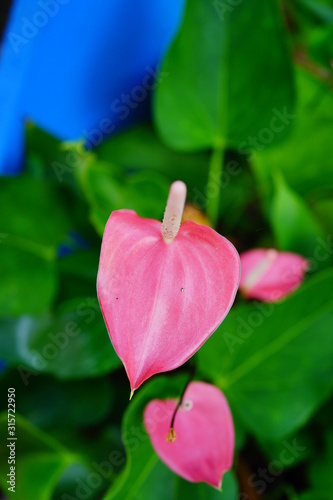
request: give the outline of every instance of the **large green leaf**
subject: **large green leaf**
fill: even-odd
[[[9,448],[6,446],[1,447],[0,454],[0,470],[1,484],[8,498],[18,498],[28,500],[51,500],[53,491],[58,481],[62,474],[71,464],[81,461],[80,457],[74,456],[48,435],[33,426],[26,420],[18,414],[16,414],[16,435],[15,448],[16,456],[14,465],[16,478],[15,493],[8,491],[8,487],[7,480],[10,466],[7,461]],[[3,438],[8,436],[7,425],[7,412],[0,415],[0,433]],[[5,443],[10,443],[7,439]]]
[[[234,308],[214,334],[198,352],[199,365],[201,373],[220,386],[227,396],[235,413],[239,416],[248,429],[262,440],[270,440],[279,439],[301,427],[330,393],[333,383],[333,348],[331,329],[333,318],[333,300],[331,292],[333,284],[333,269],[322,272],[311,279],[297,292],[280,304],[266,304],[258,303],[238,306]]]
[[[143,424],[143,411],[148,402],[155,398],[162,398],[179,397],[186,379],[180,376],[175,377],[160,377],[146,384],[134,397],[125,414],[123,422],[123,440],[126,447],[127,459],[126,467],[104,498],[104,500],[144,500],[148,498],[157,498],[161,500],[181,500],[186,497],[195,500],[200,500],[204,498],[210,500],[237,500],[237,486],[231,473],[226,474],[223,480],[223,494],[205,484],[192,484],[178,477],[161,462],[153,450]]]
[[[238,486],[233,472],[229,471],[224,475],[222,493],[203,483],[196,484],[188,482],[180,478],[178,480],[176,489],[176,493],[172,500],[181,500],[185,499],[200,500],[236,500],[240,498],[238,492]]]
[[[0,226],[0,272],[2,279],[2,286],[0,294],[0,316],[18,315],[24,313],[38,314],[45,311],[53,299],[56,291],[57,282],[55,268],[56,250],[58,245],[63,241],[70,226],[70,219],[66,210],[66,198],[62,196],[57,186],[23,176],[18,179],[0,179],[0,211],[1,215]]]
[[[100,248],[100,241],[98,241],[99,247],[75,252],[58,259],[57,264],[59,283],[59,292],[57,298],[59,302],[61,302],[72,299],[74,297],[88,297],[95,296],[96,292],[96,279],[98,267]]]
[[[58,271],[69,279],[74,279],[81,278],[91,282],[95,283],[98,270],[99,254],[99,249],[88,249],[90,250],[78,251],[71,254],[65,256],[58,260]]]
[[[279,10],[276,1],[260,2],[253,0],[237,2],[237,6],[231,6],[225,1],[188,0],[182,26],[168,53],[162,68],[161,81],[156,91],[155,108],[155,118],[157,126],[167,144],[179,150],[197,150],[212,147],[236,146],[253,136],[257,136],[265,128],[270,138],[268,142],[281,138],[288,129],[276,116],[285,110],[292,114],[293,102],[293,88],[290,58],[284,39]],[[275,127],[272,121],[279,123],[279,128]]]
[[[16,316],[23,313],[39,314],[45,311],[55,297],[57,286],[57,279],[54,262],[39,257],[33,253],[23,251],[4,244],[0,246],[0,273],[1,277],[0,300],[0,316]]]
[[[0,390],[4,395],[8,387],[15,387],[16,393],[16,411],[29,420],[32,424],[44,429],[65,429],[72,433],[75,428],[79,429],[84,427],[98,424],[107,416],[114,401],[114,389],[110,381],[105,378],[90,379],[70,381],[61,381],[49,376],[42,375],[29,378],[26,386],[21,378],[19,370],[13,369],[0,379]],[[90,411],[93,406],[94,411]]]
[[[154,172],[164,173],[170,181],[181,179],[187,184],[187,200],[193,202],[199,209],[206,210],[207,200],[217,189],[221,189],[223,193],[220,200],[220,213],[222,214],[224,231],[233,228],[242,218],[246,204],[254,196],[253,181],[248,171],[246,158],[234,152],[229,151],[226,160],[226,164],[220,181],[213,185],[208,182],[209,155],[205,152],[195,153],[187,153],[175,151],[169,148],[159,139],[154,131],[148,126],[138,126],[115,136],[106,141],[98,149],[96,153],[99,159],[109,163],[118,165],[131,172],[145,171],[151,177]],[[150,213],[146,210],[148,217],[157,211],[150,209]],[[154,195],[151,202],[155,202]],[[160,199],[162,205],[164,200]],[[136,189],[140,189],[139,184]],[[151,196],[151,192],[146,194]]]
[[[130,175],[126,175],[119,171],[119,168],[112,164],[106,162],[96,161],[88,161],[84,168],[77,170],[78,177],[82,190],[90,205],[91,211],[90,217],[98,233],[102,235],[104,231],[105,225],[112,211],[125,208],[135,210],[140,216],[145,217],[160,219],[163,215],[164,210],[169,188],[169,184],[161,174],[144,171]]]
[[[206,152],[196,153],[184,153],[175,151],[167,147],[160,139],[152,128],[147,125],[140,125],[120,133],[102,143],[96,152],[99,159],[116,164],[128,170],[149,170],[158,172],[167,176],[171,180],[182,179],[188,186],[190,191],[192,188],[201,186],[206,182],[209,164],[209,156]]]
[[[254,193],[253,182],[248,170],[246,158],[234,152],[228,152],[223,173],[220,181],[212,185],[208,182],[209,156],[207,152],[189,153],[175,151],[167,147],[158,137],[150,126],[139,126],[116,135],[103,143],[98,149],[96,153],[99,159],[109,163],[118,165],[127,171],[135,172],[144,170],[150,177],[154,171],[162,173],[171,181],[178,179],[185,181],[188,190],[187,199],[203,210],[206,208],[208,197],[219,188],[223,191],[220,201],[220,212],[223,217],[223,230],[233,228],[241,219],[246,205]],[[155,210],[147,215],[151,217]]]
[[[31,176],[35,178],[52,180],[59,185],[64,185],[76,189],[76,183],[74,173],[80,163],[82,156],[70,153],[60,140],[34,124],[28,123],[26,127],[26,144],[25,171]]]
[[[271,173],[275,171],[281,171],[289,186],[301,195],[309,197],[312,193],[333,188],[333,150],[332,131],[333,109],[333,96],[328,87],[311,76],[299,70],[297,76],[298,105],[295,112],[296,116],[290,137],[283,144],[270,148],[266,148],[261,151],[256,151],[254,160],[252,163],[258,186],[265,203],[269,208],[273,189],[273,184],[271,180]]]
[[[16,320],[1,320],[0,325],[0,337],[1,341],[0,356],[13,363],[17,363],[23,380],[29,381],[33,375],[26,374],[26,369],[31,369],[37,373],[41,372],[50,373],[62,379],[91,377],[101,375],[119,367],[121,363],[112,346],[104,323],[96,297],[79,298],[63,303],[54,314],[34,317],[30,316],[23,316]]]
[[[74,464],[74,465],[65,470],[60,479],[54,491],[52,500],[76,500],[84,498],[86,500],[101,500],[105,497],[102,496],[104,491],[108,488],[109,482],[107,479],[102,477],[99,473],[96,476],[96,470],[80,464]]]
[[[64,193],[60,191],[59,186],[30,178],[26,176],[16,178],[0,180],[0,202],[1,214],[0,231],[9,235],[4,241],[5,244],[33,253],[42,257],[51,259],[58,244],[62,242],[70,226],[70,221],[68,214]]]
[[[301,254],[311,259],[316,259],[316,249],[318,246],[318,242],[323,240],[324,236],[323,230],[301,197],[290,189],[286,184],[281,176],[276,176],[276,190],[272,202],[270,218],[278,247],[283,250],[293,251]],[[326,263],[332,259],[326,259]]]

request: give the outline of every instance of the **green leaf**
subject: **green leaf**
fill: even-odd
[[[15,456],[15,474],[16,478],[15,493],[8,491],[8,486],[7,482],[10,464],[7,463],[9,447],[3,446],[0,451],[0,470],[1,484],[8,498],[21,498],[27,500],[51,500],[53,491],[64,470],[76,461],[80,461],[80,458],[71,454],[48,435],[33,426],[26,420],[18,414],[16,414],[16,427]],[[7,425],[7,412],[0,415],[0,433],[3,437],[8,436]],[[10,442],[6,440],[7,445]]]
[[[102,143],[96,152],[97,155],[100,160],[110,162],[132,171],[143,170],[155,171],[163,174],[171,180],[181,179],[187,184],[189,192],[195,187],[202,186],[206,182],[209,164],[209,156],[206,152],[196,153],[183,153],[175,151],[167,147],[160,139],[152,128],[147,125],[141,125],[130,129],[120,133]]]
[[[200,372],[223,390],[234,411],[246,427],[261,440],[275,440],[283,437],[305,424],[323,401],[328,397],[333,385],[333,369],[332,365],[333,347],[331,340],[331,326],[333,319],[333,300],[331,292],[333,284],[333,269],[322,272],[310,279],[301,289],[279,304],[268,304],[258,303],[242,305],[234,308],[214,334],[198,352]]]
[[[173,499],[178,500],[188,499],[197,500],[236,500],[240,498],[238,494],[238,486],[235,477],[231,471],[229,471],[223,476],[222,495],[221,492],[203,483],[191,483],[179,478],[176,493]]]
[[[333,198],[327,198],[325,199],[321,199],[314,203],[313,207],[312,207],[317,219],[320,221],[326,232],[326,234],[333,234]]]
[[[17,466],[17,485],[16,496],[30,500],[36,499],[47,500],[52,498],[52,494],[62,474],[70,464],[64,457],[60,457],[53,453],[39,453],[37,454],[32,453],[20,459]],[[12,496],[15,498],[15,494]]]
[[[318,62],[321,66],[329,68],[330,66],[330,62],[333,57],[333,25],[323,27],[315,28],[311,30],[308,38],[309,48],[309,52],[310,58]],[[333,8],[330,12],[332,16],[331,24],[333,22]]]
[[[74,464],[74,465],[65,470],[56,487],[53,494],[52,500],[75,500],[84,497],[88,500],[99,500],[103,499],[102,492],[109,486],[109,482],[99,475],[96,483],[96,470],[82,465]],[[94,487],[91,487],[92,483]]]
[[[331,431],[326,433],[325,438],[325,449],[323,453],[320,453],[320,455],[310,466],[309,474],[311,484],[318,493],[324,494],[333,491],[333,478],[332,474],[333,452],[333,431]]]
[[[297,73],[297,89],[298,101],[290,137],[284,143],[271,148],[264,148],[260,151],[253,148],[252,152],[254,159],[252,166],[257,179],[257,184],[265,206],[269,206],[273,189],[273,185],[271,181],[272,172],[281,172],[289,186],[302,196],[309,196],[314,193],[333,188],[333,141],[331,140],[332,132],[333,108],[333,97],[328,87],[300,69]]]
[[[56,292],[57,282],[55,268],[56,250],[59,243],[63,241],[70,226],[70,221],[66,209],[66,201],[56,186],[23,176],[15,179],[0,179],[0,211],[1,215],[0,228],[0,273],[2,277],[2,286],[0,294],[0,316],[16,316],[23,313],[39,314],[45,311],[52,301]]]
[[[4,320],[0,322],[1,357],[13,363],[19,364],[22,379],[29,381],[32,375],[26,373],[26,369],[31,369],[35,373],[43,372],[52,374],[63,379],[68,379],[98,376],[111,371],[119,367],[121,363],[112,346],[104,323],[96,297],[89,297],[81,299],[74,299],[61,304],[55,313],[38,317],[24,316],[16,320]]]
[[[55,248],[63,241],[70,226],[70,221],[63,192],[60,191],[59,186],[45,182],[32,179],[26,176],[11,179],[0,179],[0,209],[1,213],[0,232],[9,234],[3,243],[12,247],[20,249],[50,260],[55,257]]]
[[[291,190],[284,181],[281,175],[276,176],[276,190],[272,202],[270,219],[277,243],[278,247],[282,250],[292,251],[303,255],[309,258],[315,258],[315,250],[318,246],[318,241],[324,237],[323,231],[301,197]]]
[[[297,500],[331,500],[330,492],[325,492],[314,490],[309,490],[308,492],[304,493],[298,497],[297,496]]]
[[[1,277],[0,300],[0,317],[13,316],[17,316],[23,313],[39,314],[45,311],[53,300],[57,289],[57,279],[54,263],[39,257],[31,253],[20,250],[0,243],[0,273]]]
[[[98,266],[100,250],[100,241],[99,244],[99,248],[80,251],[75,251],[74,253],[58,259],[57,264],[59,283],[59,292],[57,298],[60,303],[66,300],[70,300],[74,297],[90,297],[96,295],[96,278],[98,270]]]
[[[144,171],[146,176],[151,176],[155,172],[163,173],[170,182],[177,179],[183,180],[187,186],[187,199],[192,202],[200,209],[205,210],[208,198],[219,188],[223,191],[220,201],[220,212],[223,216],[223,230],[232,228],[240,221],[249,198],[253,197],[254,190],[252,185],[253,181],[248,170],[245,157],[228,152],[226,163],[221,180],[216,182],[212,185],[208,181],[209,155],[205,152],[195,153],[187,153],[175,151],[169,148],[159,139],[154,131],[148,126],[138,126],[117,135],[103,142],[96,152],[98,159],[107,162],[121,166],[125,171],[136,172]],[[149,217],[157,211],[150,209]],[[104,219],[98,226],[103,226]],[[152,202],[156,200],[153,196]]]
[[[123,441],[126,447],[127,459],[126,467],[105,496],[103,500],[143,500],[147,498],[157,498],[161,500],[181,500],[186,497],[195,500],[200,500],[204,498],[210,500],[237,500],[237,486],[231,473],[226,474],[223,480],[223,494],[204,484],[190,484],[177,476],[163,464],[153,450],[143,424],[143,410],[150,400],[157,398],[179,397],[184,386],[186,378],[182,376],[168,377],[159,377],[148,383],[135,395],[126,412],[123,421]]]
[[[160,219],[163,215],[164,210],[169,188],[169,184],[164,177],[157,173],[147,172],[143,171],[132,175],[121,175],[119,178],[119,170],[111,164],[105,162],[93,161],[89,161],[83,169],[77,171],[82,189],[91,207],[91,220],[97,231],[102,236],[106,223],[112,211],[120,209],[131,209],[136,211],[140,216],[145,217]]]
[[[39,179],[46,179],[54,181],[57,185],[65,185],[72,188],[74,192],[77,188],[74,173],[82,159],[80,154],[74,154],[68,150],[60,140],[34,124],[28,123],[26,127],[26,146],[25,171],[32,177]]]
[[[49,167],[51,173],[51,164],[61,153],[60,147],[61,143],[58,139],[32,123],[27,123],[25,131],[26,137],[26,152],[28,173],[35,172],[33,167],[37,161],[44,167]]]
[[[119,499],[124,500],[152,498],[157,498],[164,500],[172,498],[171,486],[175,476],[159,459],[153,450],[143,424],[143,411],[149,401],[162,395],[166,398],[180,395],[185,382],[184,377],[170,378],[159,377],[143,386],[130,403],[123,419],[123,442],[126,448],[127,460],[126,467],[110,490],[106,495],[104,500]]]
[[[95,249],[88,249],[90,250],[78,251],[72,254],[68,255],[58,260],[58,268],[59,272],[67,277],[76,278],[82,278],[88,281],[95,283],[98,270],[99,254],[99,250]]]
[[[115,398],[114,389],[107,378],[88,379],[77,381],[61,381],[49,376],[41,375],[29,378],[25,385],[18,370],[13,369],[0,379],[0,390],[4,395],[9,387],[15,387],[16,395],[16,411],[32,423],[40,428],[53,430],[58,429],[65,429],[73,433],[75,428],[80,429],[86,426],[97,425],[108,415]]]
[[[304,9],[305,13],[313,17],[315,21],[326,23],[333,23],[333,11],[332,6],[328,3],[316,0],[296,0],[295,2],[299,10],[300,9]]]
[[[160,74],[161,82],[156,90],[155,109],[155,119],[158,129],[166,143],[173,148],[185,151],[203,149],[212,147],[239,146],[241,142],[260,132],[264,127],[276,139],[280,138],[289,130],[285,126],[276,134],[269,128],[276,114],[285,110],[292,113],[294,97],[290,58],[284,38],[277,1],[259,3],[254,1],[239,2],[234,8],[222,1],[207,2],[206,0],[197,0],[192,2],[188,1],[182,26],[167,55]],[[263,40],[269,41],[267,49],[263,50]]]
[[[316,445],[317,440],[314,434],[306,427],[285,440],[280,439],[273,441],[263,441],[259,443],[269,461],[278,460],[282,463],[284,470],[289,469],[296,466],[305,461],[309,461],[313,459],[315,455]]]

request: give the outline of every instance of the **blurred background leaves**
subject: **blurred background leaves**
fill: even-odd
[[[17,432],[17,498],[23,500],[124,498],[199,499],[276,499],[305,500],[330,498],[332,451],[332,341],[333,168],[332,133],[333,116],[332,35],[333,9],[331,1],[287,0],[276,2],[211,2],[188,0],[182,24],[161,65],[162,82],[157,86],[146,119],[106,139],[93,150],[84,148],[84,140],[62,142],[30,121],[26,126],[26,149],[23,171],[17,178],[0,178],[0,339],[1,403],[0,432],[6,436],[6,388],[16,388]],[[216,229],[231,240],[240,252],[259,246],[297,252],[309,259],[309,271],[302,288],[279,304],[264,304],[238,296],[231,313],[191,362],[197,365],[196,377],[215,384],[224,391],[232,408],[236,431],[236,450],[233,470],[225,476],[222,495],[205,485],[194,485],[181,480],[162,464],[152,449],[142,423],[143,406],[152,398],[178,397],[188,376],[189,366],[145,383],[128,405],[128,380],[109,340],[98,303],[95,286],[102,232],[112,210],[128,208],[142,216],[162,220],[169,184],[177,178],[187,182],[189,201],[213,219]],[[296,442],[299,450],[288,463],[281,462],[282,453]],[[1,477],[7,473],[7,450],[0,449]],[[278,474],[271,473],[277,460],[283,465]],[[8,498],[12,498],[3,479],[0,485]],[[266,470],[269,480],[261,478],[259,470]]]

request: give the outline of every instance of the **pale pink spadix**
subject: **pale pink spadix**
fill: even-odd
[[[171,442],[166,440],[177,401],[172,399],[166,400],[153,400],[146,407],[144,411],[144,423],[154,449],[161,460],[173,471],[185,479],[192,482],[205,482],[216,488],[221,488],[223,474],[231,468],[233,459],[234,447],[234,428],[231,413],[226,399],[219,389],[210,384],[199,382],[192,382],[188,386],[174,421],[175,441]]]
[[[156,220],[141,218],[132,210],[119,210],[112,213],[106,225],[103,238],[97,281],[98,298],[111,341],[126,370],[133,391],[154,374],[175,369],[187,361],[202,345],[223,321],[233,302],[239,285],[240,273],[239,255],[231,243],[212,229],[189,221],[179,227],[186,197],[186,186],[178,180],[171,187],[163,224]]]
[[[280,252],[274,249],[254,249],[245,252],[240,255],[242,271],[242,276],[240,282],[240,289],[245,296],[249,298],[254,298],[268,302],[276,302],[284,298],[298,288],[304,279],[304,275],[308,267],[308,261],[300,255],[289,252]]]

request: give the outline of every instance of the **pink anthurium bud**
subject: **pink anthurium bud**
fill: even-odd
[[[304,275],[308,267],[308,261],[300,255],[289,252],[280,252],[274,249],[254,249],[245,252],[240,255],[242,270],[242,276],[240,282],[240,289],[244,296],[257,299],[268,302],[276,302],[287,296],[293,291],[298,288],[304,279]]]
[[[223,321],[233,302],[239,285],[240,273],[239,255],[231,243],[212,229],[189,221],[179,228],[186,197],[186,185],[180,181],[172,183],[162,226],[158,220],[140,218],[133,210],[115,210],[107,222],[103,237],[97,281],[98,298],[111,341],[126,370],[130,382],[132,393],[146,380],[154,374],[175,369],[187,361],[202,345]]]
[[[216,488],[221,489],[223,474],[231,468],[233,459],[234,447],[234,428],[231,413],[225,397],[218,388],[210,384],[199,382],[193,382],[188,385],[177,412],[171,430],[170,425],[177,406],[177,401],[172,399],[164,400],[153,400],[146,407],[144,413],[144,423],[154,449],[158,456],[169,468],[182,477],[191,482],[205,482]]]

